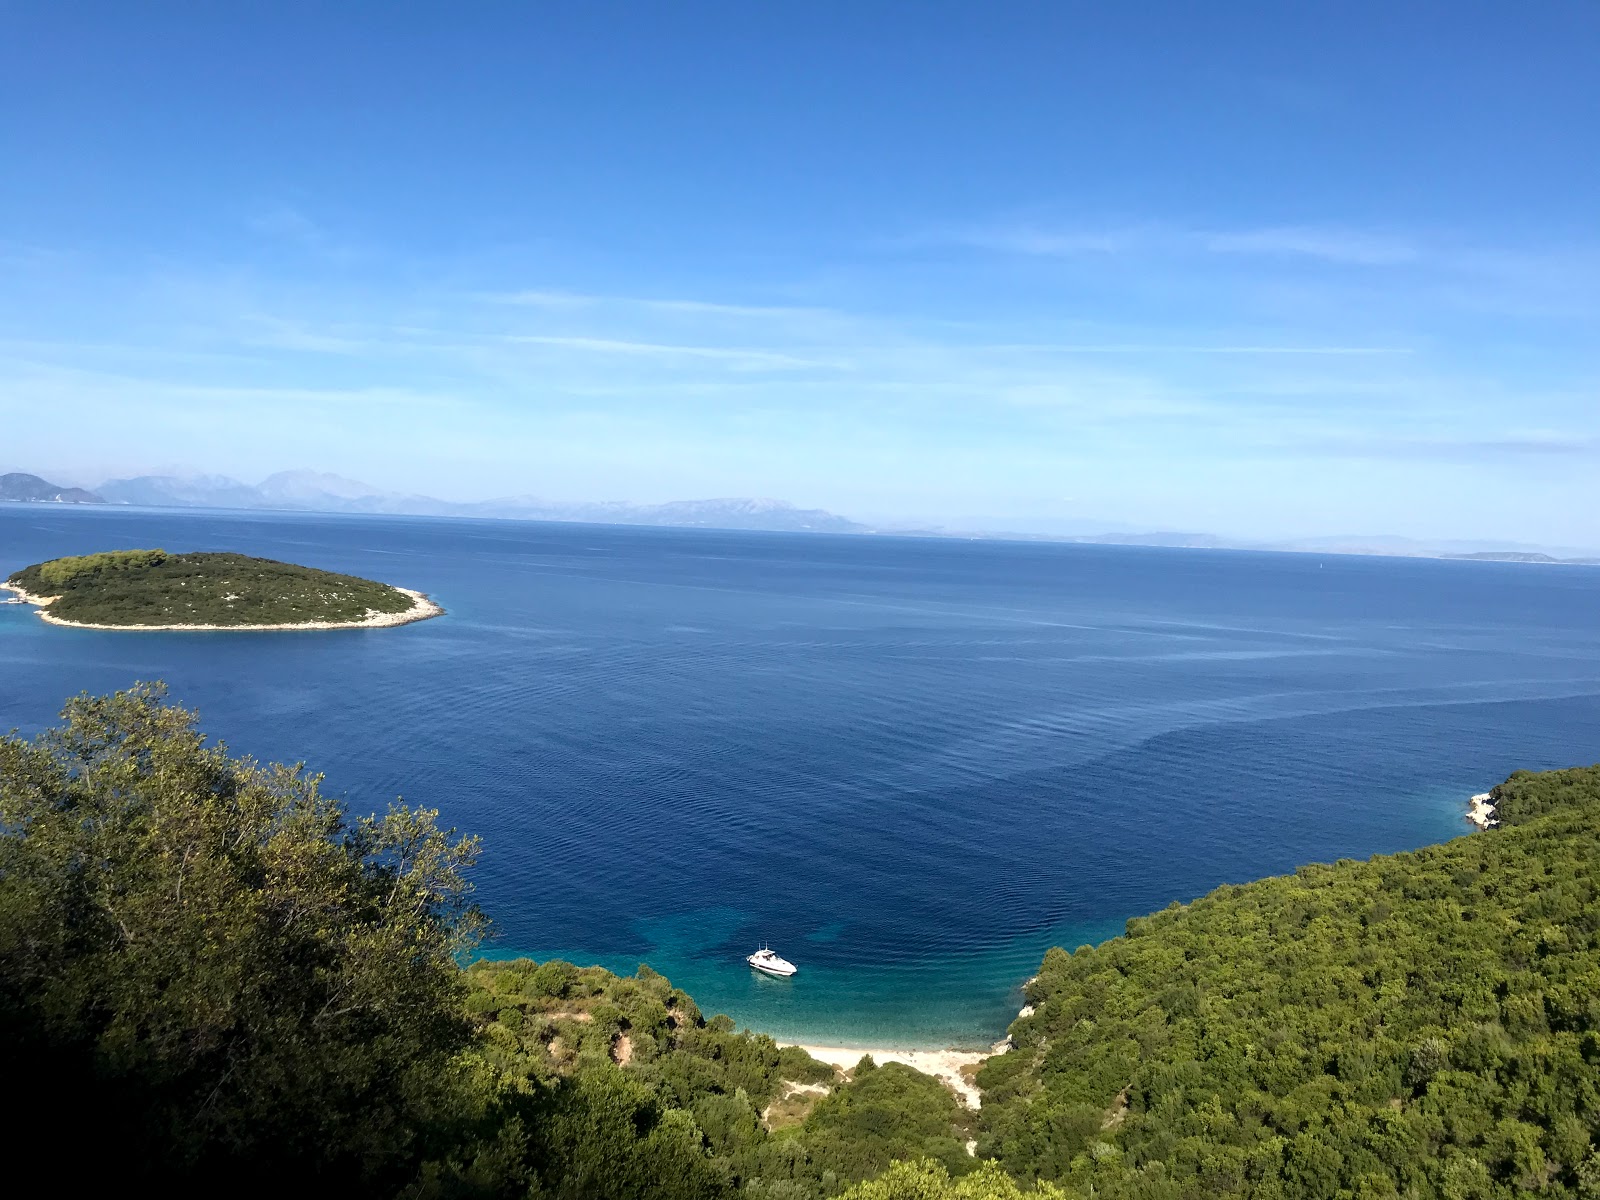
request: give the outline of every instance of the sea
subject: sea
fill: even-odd
[[[1046,948],[1096,943],[1120,933],[1128,918],[1297,865],[1399,851],[1469,834],[1467,800],[1519,768],[1544,769],[1600,760],[1600,568],[926,538],[730,532],[502,521],[0,504],[0,575],[45,558],[116,548],[237,551],[370,577],[430,593],[447,615],[396,629],[280,633],[119,633],[47,627],[26,606],[0,606],[0,726],[31,735],[52,722],[66,698],[160,679],[230,751],[312,766],[355,812],[379,810],[397,798],[440,810],[442,822],[483,839],[475,895],[494,925],[484,955],[558,957],[629,972],[646,962],[714,1011],[781,1038],[851,1045],[983,1047],[1003,1035]],[[743,956],[767,944],[800,966],[788,981],[752,973]]]

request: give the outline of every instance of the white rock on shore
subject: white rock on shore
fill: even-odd
[[[1483,830],[1501,823],[1495,816],[1495,807],[1491,800],[1491,793],[1483,793],[1471,796],[1471,804],[1467,814],[1467,819]]]

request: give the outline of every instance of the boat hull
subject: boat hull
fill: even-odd
[[[752,969],[767,975],[780,978],[788,978],[796,973],[796,968],[789,964],[786,969],[763,963],[759,963],[746,959]]]

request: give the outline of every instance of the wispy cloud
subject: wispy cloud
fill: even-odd
[[[1019,264],[1014,275],[1038,289],[1043,264],[1060,263],[1054,282],[1098,303],[1122,301],[1145,308],[1185,305],[1187,321],[1202,320],[1208,312],[1249,313],[1257,322],[1275,315],[1300,322],[1314,320],[1333,326],[1395,327],[1409,343],[1420,328],[1494,317],[1541,324],[1531,336],[1546,336],[1554,322],[1588,324],[1600,338],[1600,239],[1527,239],[1503,245],[1447,230],[1410,230],[1313,223],[1281,223],[1228,227],[1154,221],[1101,224],[1045,221],[1032,217],[925,230],[890,247],[929,258],[945,273],[1004,269],[1008,259]],[[965,257],[974,251],[983,256],[970,266]]]
[[[506,292],[486,293],[478,298],[490,303],[556,310],[571,310],[600,307],[643,310],[663,313],[763,321],[824,318],[844,315],[834,310],[815,306],[733,303],[691,298],[664,298],[602,293],[585,293],[554,289],[529,288]]]
[[[359,257],[359,250],[349,240],[338,236],[298,208],[290,205],[275,205],[257,213],[247,219],[246,224],[251,231],[259,236],[291,245],[333,262],[348,263]]]
[[[1276,227],[1260,229],[1192,234],[1191,238],[1210,252],[1310,258],[1327,262],[1366,266],[1379,266],[1413,262],[1420,257],[1417,247],[1406,240],[1380,234],[1350,230],[1307,227]]]
[[[645,299],[629,298],[628,302],[663,312],[755,319],[759,320],[827,317],[841,315],[836,310],[807,306],[734,304],[691,299]]]
[[[1185,512],[1196,496],[1267,494],[1269,475],[1285,495],[1342,495],[1355,459],[1363,476],[1448,481],[1501,461],[1526,485],[1592,473],[1600,437],[1594,344],[1575,340],[1560,362],[1519,346],[1499,357],[1449,323],[1477,320],[1446,309],[1442,291],[1492,277],[1522,296],[1583,297],[1557,260],[1526,262],[1508,252],[1450,259],[1426,241],[1287,225],[1222,231],[1130,224],[1082,234],[1039,227],[938,243],[982,247],[993,256],[927,255],[910,264],[873,253],[836,271],[765,279],[741,275],[677,290],[660,277],[585,289],[581,270],[469,264],[432,272],[402,257],[354,271],[273,249],[245,270],[230,265],[75,267],[69,288],[43,264],[0,286],[0,411],[33,457],[71,443],[105,461],[158,429],[162,455],[246,476],[296,464],[297,446],[325,446],[324,464],[403,490],[418,471],[454,472],[463,490],[531,491],[598,500],[646,485],[665,496],[760,487],[849,511],[870,490],[874,509],[893,512],[912,493],[978,506],[986,495],[1075,486],[1154,511]],[[262,236],[317,238],[289,217]]]
[[[1412,348],[1400,346],[1303,345],[1261,344],[1254,345],[1141,343],[1086,344],[1019,344],[997,344],[987,348],[1000,351],[1013,350],[1068,355],[1099,355],[1160,356],[1172,355],[1275,356],[1368,356],[1405,355],[1413,353]]]
[[[1287,226],[1235,229],[1184,228],[1158,224],[1078,228],[1048,227],[1031,222],[941,229],[907,239],[905,245],[950,245],[1016,255],[1065,258],[1101,255],[1250,255],[1310,259],[1351,265],[1376,266],[1413,262],[1420,257],[1420,250],[1408,240],[1387,234],[1333,227]]]
[[[507,335],[504,340],[511,343],[552,346],[603,354],[675,359],[697,359],[726,363],[751,369],[777,369],[782,370],[828,368],[841,368],[843,363],[825,361],[765,350],[734,347],[686,345],[635,341],[601,337],[540,335]]]
[[[955,228],[907,238],[904,244],[911,246],[945,244],[1018,255],[1057,257],[1116,254],[1148,246],[1152,240],[1145,230],[1048,230],[1029,225],[1005,226]]]
[[[552,289],[522,289],[514,291],[483,294],[481,298],[488,302],[548,309],[570,309],[586,307],[598,303],[602,297]]]
[[[1312,439],[1302,444],[1301,449],[1332,457],[1473,463],[1502,462],[1512,459],[1573,459],[1600,456],[1600,437],[1578,432],[1540,432],[1536,433],[1513,433],[1469,438],[1445,436],[1350,436]]]

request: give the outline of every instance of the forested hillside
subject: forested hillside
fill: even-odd
[[[230,757],[154,687],[69,703],[62,725],[31,741],[0,737],[0,1057],[15,1104],[8,1128],[18,1156],[69,1166],[75,1188],[159,1180],[166,1192],[338,1191],[349,1196],[921,1200],[1012,1200],[1017,1196],[1128,1198],[1600,1197],[1600,898],[1600,768],[1514,776],[1493,792],[1504,826],[1413,853],[1301,869],[1129,922],[1127,936],[1071,953],[1052,949],[1027,992],[1035,1011],[1012,1026],[1016,1048],[984,1066],[982,1112],[967,1111],[940,1082],[903,1067],[864,1062],[849,1076],[715,1016],[645,966],[630,978],[559,962],[478,962],[463,969],[482,927],[467,879],[478,845],[437,827],[435,813],[397,805],[382,817],[351,819],[307,772]]]
[[[301,769],[261,766],[205,742],[190,713],[165,703],[158,687],[70,702],[61,725],[33,741],[0,737],[0,1052],[12,1097],[27,1097],[8,1127],[15,1144],[50,1162],[73,1162],[76,1182],[160,1180],[169,1192],[210,1184],[229,1190],[282,1190],[308,1178],[356,1196],[769,1197],[796,1200],[832,1195],[904,1158],[931,1157],[959,1176],[975,1164],[964,1148],[974,1118],[940,1082],[901,1066],[861,1064],[847,1083],[832,1068],[712,1017],[647,967],[625,980],[599,969],[518,961],[458,967],[482,927],[465,878],[478,846],[436,826],[435,813],[398,806],[382,817],[352,819]]]
[[[981,1155],[997,1157],[1014,1175],[1063,1181],[1076,1193],[1109,1197],[1281,1196],[1325,1200],[1342,1197],[1600,1196],[1600,900],[1600,767],[1540,774],[1518,773],[1492,793],[1504,826],[1412,853],[1302,868],[1296,874],[1218,890],[1190,904],[1129,922],[1127,936],[1070,954],[1052,949],[1026,992],[1035,1011],[1012,1027],[1017,1049],[985,1064]]]
[[[466,1007],[484,1030],[480,1053],[511,1092],[534,1100],[528,1124],[532,1162],[539,1163],[544,1187],[563,1196],[627,1194],[627,1163],[638,1163],[637,1185],[651,1195],[743,1195],[798,1200],[835,1195],[843,1186],[881,1173],[897,1159],[928,1157],[959,1176],[976,1165],[963,1145],[976,1121],[941,1082],[899,1064],[860,1063],[843,1083],[834,1069],[794,1047],[780,1049],[768,1036],[736,1031],[728,1016],[703,1017],[691,998],[646,966],[627,979],[598,968],[517,960],[469,967]],[[660,1164],[652,1137],[637,1138],[636,1129],[666,1128],[682,1135],[685,1158],[674,1170],[701,1180],[691,1192],[656,1177]],[[608,1130],[596,1124],[596,1114],[631,1113]]]

